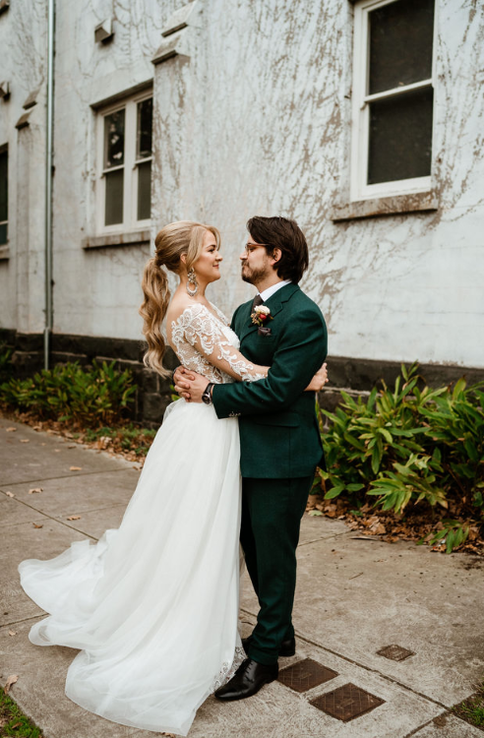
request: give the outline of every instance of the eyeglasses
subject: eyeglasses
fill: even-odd
[[[246,253],[250,253],[256,249],[260,247],[267,246],[271,247],[271,244],[256,244],[251,242],[247,242],[245,246],[244,250]]]

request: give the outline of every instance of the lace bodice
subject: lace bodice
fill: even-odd
[[[266,376],[266,372],[262,372],[260,367],[256,367],[244,358],[238,350],[240,343],[238,337],[229,326],[226,318],[216,306],[212,305],[216,315],[203,304],[196,303],[185,308],[176,320],[172,320],[170,343],[183,366],[205,376],[209,381],[218,384],[231,382],[235,379],[245,381],[255,381]]]

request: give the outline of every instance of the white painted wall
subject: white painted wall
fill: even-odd
[[[140,338],[140,278],[148,247],[82,250],[82,239],[95,231],[95,113],[91,105],[154,77],[155,135],[152,230],[175,218],[201,219],[219,226],[223,236],[223,279],[213,287],[212,298],[229,313],[254,290],[240,281],[238,255],[246,239],[244,223],[252,214],[281,214],[296,218],[307,235],[312,263],[302,285],[324,310],[330,332],[330,354],[348,357],[445,363],[484,367],[482,340],[484,333],[484,161],[481,153],[484,136],[484,22],[482,8],[456,0],[437,0],[437,64],[433,179],[440,203],[439,211],[333,222],[329,214],[348,188],[351,129],[352,45],[352,4],[346,0],[325,0],[319,4],[290,0],[241,1],[199,0],[183,42],[191,52],[153,67],[150,60],[162,40],[161,29],[180,2],[144,0],[126,5],[114,1],[115,39],[105,47],[94,43],[94,26],[112,11],[113,3],[92,1],[86,4],[57,3],[56,103],[54,213],[55,332],[130,338]],[[17,235],[12,237],[10,261],[0,263],[0,325],[34,332],[42,329],[43,163],[42,101],[34,110],[35,122],[28,130],[33,153],[28,174],[19,167],[17,187],[11,186]],[[11,77],[22,91],[0,106],[0,144],[18,133],[13,127],[34,81],[45,76],[42,59],[45,52],[45,12],[31,18],[27,10],[40,5],[19,0],[0,19],[1,65],[8,64]],[[28,64],[22,59],[27,45],[20,33],[11,33],[19,18],[35,26]],[[28,179],[28,209],[15,201]]]

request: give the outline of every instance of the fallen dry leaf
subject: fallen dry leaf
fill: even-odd
[[[8,497],[12,498],[16,497],[15,496],[12,492],[8,491],[5,492],[5,493]]]
[[[4,694],[8,694],[10,687],[18,681],[18,675],[12,675],[10,676],[9,676],[6,682],[4,689]]]
[[[20,443],[28,443],[31,441],[28,439],[20,439]]]
[[[70,444],[66,447],[69,449],[71,449],[76,448],[76,445],[78,444]]]
[[[33,488],[28,491],[28,494],[41,493],[43,490],[44,489],[39,487],[37,488]]]
[[[17,632],[12,630],[9,630],[9,636],[13,636],[17,635]]]
[[[82,467],[74,466],[72,466],[68,469],[71,471],[78,471],[82,470]]]
[[[66,519],[71,521],[73,520],[77,520],[81,519],[81,516],[79,515],[71,515],[72,516],[68,516]]]
[[[10,427],[6,428],[6,431],[9,432],[16,432],[17,430],[17,428],[13,427]]]
[[[39,529],[43,528],[43,524],[38,525],[40,524],[33,523],[33,527],[37,529]]]

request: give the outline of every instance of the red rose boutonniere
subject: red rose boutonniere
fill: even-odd
[[[251,315],[251,319],[253,324],[259,326],[258,334],[267,336],[271,334],[271,329],[267,325],[273,318],[270,313],[270,308],[264,305],[260,305],[255,307],[254,311]]]

